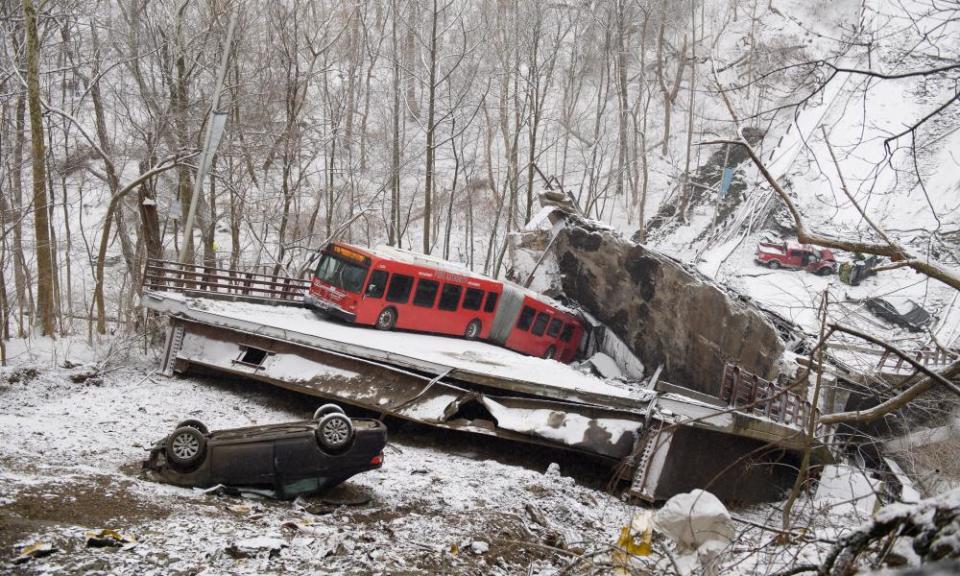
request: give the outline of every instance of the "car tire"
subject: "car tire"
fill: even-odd
[[[324,416],[331,413],[337,413],[344,414],[343,409],[338,405],[329,403],[323,405],[316,409],[313,415],[313,420],[318,421]]]
[[[832,273],[832,269],[828,267],[822,267],[824,268],[820,268],[817,272],[817,275],[823,276],[827,276],[831,274]]]
[[[775,270],[780,268],[781,267],[779,261],[775,260],[770,260],[768,263],[768,267]]]
[[[397,319],[397,312],[395,308],[389,307],[382,310],[378,316],[376,322],[375,327],[380,330],[389,331],[394,329]]]
[[[464,333],[464,338],[468,340],[475,340],[479,338],[482,326],[480,320],[474,318],[467,326]]]
[[[554,346],[552,345],[548,347],[543,356],[543,358],[549,360],[553,360],[556,354],[556,350]]]
[[[350,445],[354,436],[354,430],[352,422],[345,414],[335,412],[326,415],[321,418],[317,425],[316,436],[319,444],[325,451],[333,453],[338,453],[347,449]]]
[[[178,423],[175,428],[176,429],[187,427],[191,427],[196,429],[200,431],[204,435],[209,433],[209,429],[205,424],[200,421],[196,419],[188,419]]]
[[[190,426],[184,426],[176,429],[167,439],[165,447],[165,454],[168,461],[177,469],[184,471],[191,471],[197,468],[204,458],[206,453],[206,437],[197,428]]]

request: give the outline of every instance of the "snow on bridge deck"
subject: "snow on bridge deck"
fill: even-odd
[[[644,409],[650,395],[632,387],[616,385],[558,362],[524,355],[483,342],[408,332],[382,332],[369,327],[355,326],[322,318],[310,310],[298,307],[268,305],[188,297],[180,293],[150,292],[144,296],[144,304],[151,309],[202,322],[370,359],[437,376],[445,373],[451,378],[488,386],[503,387],[520,392],[527,392],[563,399]]]

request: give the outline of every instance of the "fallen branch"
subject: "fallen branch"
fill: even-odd
[[[899,394],[869,409],[823,415],[819,420],[822,425],[857,422],[862,423],[870,422],[901,408],[920,395],[932,388],[936,379],[930,377],[926,377]],[[960,376],[960,360],[952,364],[939,374],[948,378]]]

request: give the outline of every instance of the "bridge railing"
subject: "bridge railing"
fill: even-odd
[[[172,261],[151,259],[147,263],[143,277],[144,290],[184,293],[206,297],[235,300],[264,301],[279,303],[299,303],[309,288],[311,282],[306,279],[256,273],[205,266],[201,264],[186,264]]]
[[[802,427],[808,420],[811,407],[810,403],[799,394],[781,385],[760,377],[731,363],[725,366],[720,395],[721,400],[743,412],[764,417],[775,422],[791,426]]]
[[[926,367],[934,370],[945,367],[960,358],[960,352],[937,347],[935,348],[925,348],[910,352],[913,360]],[[886,350],[881,355],[876,367],[877,371],[898,373],[904,370],[913,371],[913,367],[901,357]]]

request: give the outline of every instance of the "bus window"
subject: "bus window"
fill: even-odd
[[[486,301],[484,307],[484,312],[492,312],[495,310],[498,298],[498,294],[494,292],[490,292],[487,294]]]
[[[441,294],[438,306],[439,310],[456,311],[463,291],[462,286],[455,284],[444,284]]]
[[[385,291],[388,277],[388,273],[383,270],[375,270],[372,274],[366,290],[366,297],[378,299],[382,297]]]
[[[386,297],[387,301],[402,304],[407,303],[413,282],[413,278],[409,276],[398,274],[394,274],[390,281]]]
[[[560,319],[552,319],[547,329],[547,335],[554,338],[557,337],[561,330],[563,323]]]
[[[531,324],[535,315],[535,310],[528,306],[524,306],[518,320],[517,327],[520,330],[525,331],[529,330]]]
[[[428,308],[432,308],[435,302],[439,286],[438,282],[431,280],[420,279],[415,292],[413,300],[414,305]]]
[[[572,337],[574,332],[574,328],[575,328],[573,324],[565,324],[561,336],[561,340],[564,342],[569,342]]]
[[[316,278],[335,287],[355,293],[360,293],[367,272],[367,268],[346,261],[331,254],[324,253],[315,272]]]
[[[468,288],[462,303],[462,308],[468,310],[479,310],[482,303],[484,294],[483,290],[472,288]]]
[[[537,336],[542,336],[551,317],[546,312],[540,312],[537,316],[532,329],[532,333]]]

